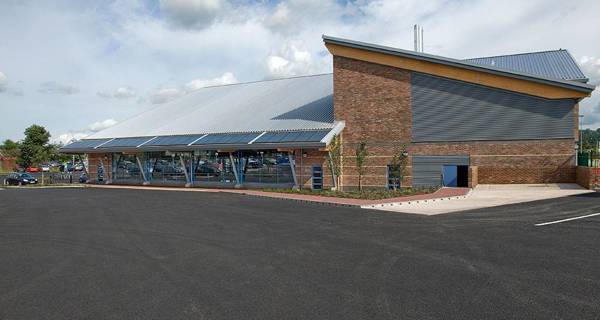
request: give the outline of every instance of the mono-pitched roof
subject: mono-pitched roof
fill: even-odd
[[[495,56],[472,58],[463,60],[472,63],[525,73],[550,78],[566,80],[572,80],[586,83],[589,79],[583,73],[570,53],[564,49],[556,50]]]
[[[168,146],[181,150],[200,148],[234,147],[239,148],[264,147],[277,147],[285,145],[322,147],[326,145],[334,133],[339,132],[343,127],[343,123],[334,122],[333,101],[333,74],[328,74],[317,75],[208,87],[197,90],[182,97],[149,110],[62,148],[62,152],[78,152],[132,149],[139,150],[154,150]]]
[[[426,53],[407,50],[391,47],[323,35],[323,39],[326,44],[338,45],[344,47],[357,49],[387,55],[394,56],[444,65],[452,67],[480,72],[533,82],[567,89],[588,94],[594,90],[596,87],[582,82],[549,77],[544,75],[526,73],[521,71],[506,69],[495,66],[471,62],[471,61],[455,59]]]

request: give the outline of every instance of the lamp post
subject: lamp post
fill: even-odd
[[[579,153],[583,151],[582,126],[583,119],[584,115],[580,114],[578,115],[579,121],[578,120],[579,126],[579,139],[578,143],[576,147],[576,158],[575,156],[576,161],[576,165],[577,167],[579,165],[578,161]]]

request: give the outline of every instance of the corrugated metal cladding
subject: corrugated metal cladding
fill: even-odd
[[[101,144],[110,140],[111,139],[89,139],[87,140],[80,140],[62,147],[60,148],[63,149],[91,149]]]
[[[153,137],[136,137],[132,138],[121,138],[115,139],[104,144],[99,147],[97,149],[111,148],[132,147],[136,147],[152,138]]]
[[[290,130],[310,130],[329,129],[334,126],[333,101],[333,74],[318,75],[209,87],[197,90],[182,97],[153,108],[136,116],[94,134],[88,138],[116,138],[150,136],[191,135],[214,133],[256,132]]]
[[[565,80],[587,80],[585,76],[567,50],[561,49],[559,50],[497,56],[467,59],[463,60],[470,62],[487,66],[492,66],[509,70],[547,77]]]
[[[443,165],[469,165],[469,156],[412,156],[412,181],[413,187],[437,186],[442,185],[442,169]]]
[[[271,143],[294,142],[318,142],[322,140],[331,130],[316,130],[314,131],[305,131],[283,132],[269,132],[263,135],[253,143]]]
[[[573,112],[575,101],[571,99],[550,100],[467,83],[413,72],[411,77],[412,89],[412,128],[413,142],[473,141],[478,140],[510,140],[533,139],[574,138],[574,116]]]

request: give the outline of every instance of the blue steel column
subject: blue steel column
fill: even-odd
[[[244,165],[242,157],[242,152],[240,151],[238,151],[238,171],[239,183],[242,184],[244,183],[244,173],[243,171]]]
[[[194,168],[193,168],[195,160],[194,151],[191,151],[190,164],[190,183],[192,187],[194,183]]]

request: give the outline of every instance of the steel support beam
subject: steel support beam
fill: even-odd
[[[236,181],[236,186],[241,186],[241,183],[238,174],[239,167],[234,160],[234,158],[232,152],[229,152],[230,162],[231,160],[232,166],[232,167]]]
[[[290,164],[291,170],[292,175],[294,183],[294,189],[298,189],[298,185],[299,186],[295,170],[295,161],[294,152],[292,151],[288,151],[288,159]]]
[[[185,164],[182,156],[181,155],[179,156],[181,167],[182,165],[183,171],[184,173],[186,178],[186,182],[185,186],[187,187],[191,187],[191,183],[190,176],[188,172],[185,168]]]
[[[137,164],[139,169],[142,176],[143,181],[143,185],[147,185],[149,183],[146,176],[145,168],[143,167],[141,162],[138,156],[136,155],[135,154],[136,162]]]
[[[328,156],[329,168],[331,172],[333,188],[336,190],[338,189],[336,176],[335,176],[333,168],[333,163],[331,159],[332,159],[330,150],[329,152],[328,150],[329,158]]]

